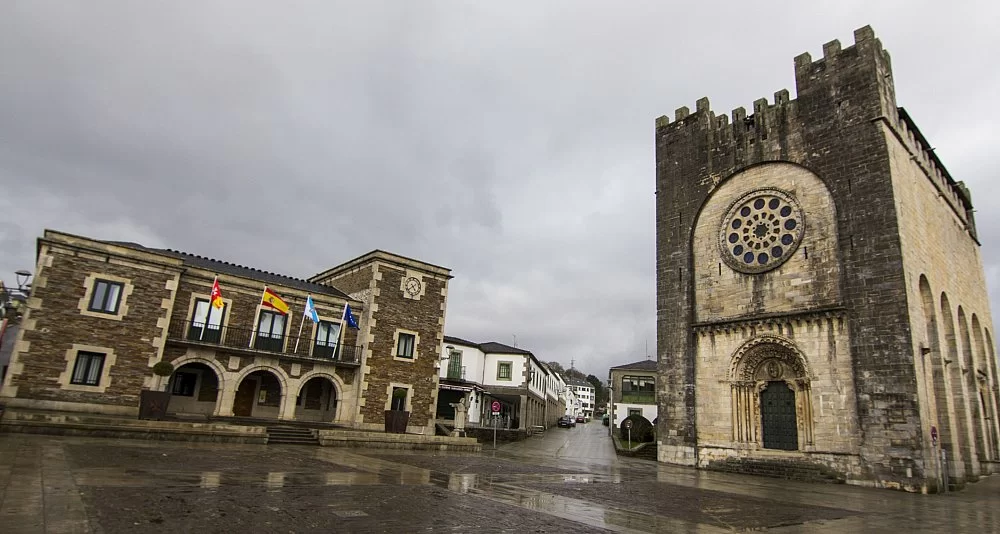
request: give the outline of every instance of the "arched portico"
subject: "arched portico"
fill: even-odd
[[[234,382],[235,388],[232,400],[232,415],[239,417],[248,417],[277,419],[282,418],[288,387],[288,380],[280,369],[264,365],[250,367],[242,371]]]
[[[804,357],[791,340],[777,335],[762,335],[744,343],[733,356],[729,378],[732,391],[733,425],[733,437],[736,442],[763,448],[787,450],[801,450],[813,444],[812,406],[810,381]]]
[[[217,405],[221,388],[221,377],[211,365],[200,361],[190,361],[175,368],[168,382],[167,389],[171,394],[169,409],[170,413],[196,414],[210,416],[217,413]]]
[[[337,420],[337,412],[342,389],[338,390],[336,383],[333,377],[325,373],[316,373],[301,379],[297,394],[294,415],[295,420],[331,422]]]

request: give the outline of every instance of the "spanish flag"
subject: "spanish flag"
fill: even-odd
[[[224,306],[224,302],[222,297],[220,288],[217,277],[216,277],[213,284],[210,296],[210,301],[212,306],[217,309],[222,309]]]
[[[289,306],[273,291],[265,286],[264,292],[262,298],[262,305],[272,308],[284,314],[289,313]]]

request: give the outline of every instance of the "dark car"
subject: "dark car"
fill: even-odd
[[[576,419],[576,423],[586,423],[586,419],[583,415],[579,415]]]
[[[576,427],[576,421],[570,416],[563,416],[558,420],[557,425],[559,427]]]

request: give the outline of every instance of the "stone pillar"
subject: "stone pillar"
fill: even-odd
[[[213,414],[215,416],[229,417],[233,416],[233,405],[235,398],[235,393],[237,385],[237,377],[236,373],[227,373],[219,377],[219,396]]]
[[[278,416],[279,420],[295,420],[296,401],[298,397],[298,393],[300,385],[300,381],[296,379],[292,379],[286,384],[282,393],[282,397]]]

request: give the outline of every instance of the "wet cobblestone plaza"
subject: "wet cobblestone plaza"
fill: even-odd
[[[551,429],[541,436],[477,454],[348,449],[293,446],[225,445],[0,434],[0,532],[430,532],[719,532],[757,530],[781,532],[1000,532],[1000,477],[986,478],[961,492],[944,495],[920,495],[842,485],[801,483],[657,465],[649,461],[614,457],[605,427],[593,423],[570,429]]]

